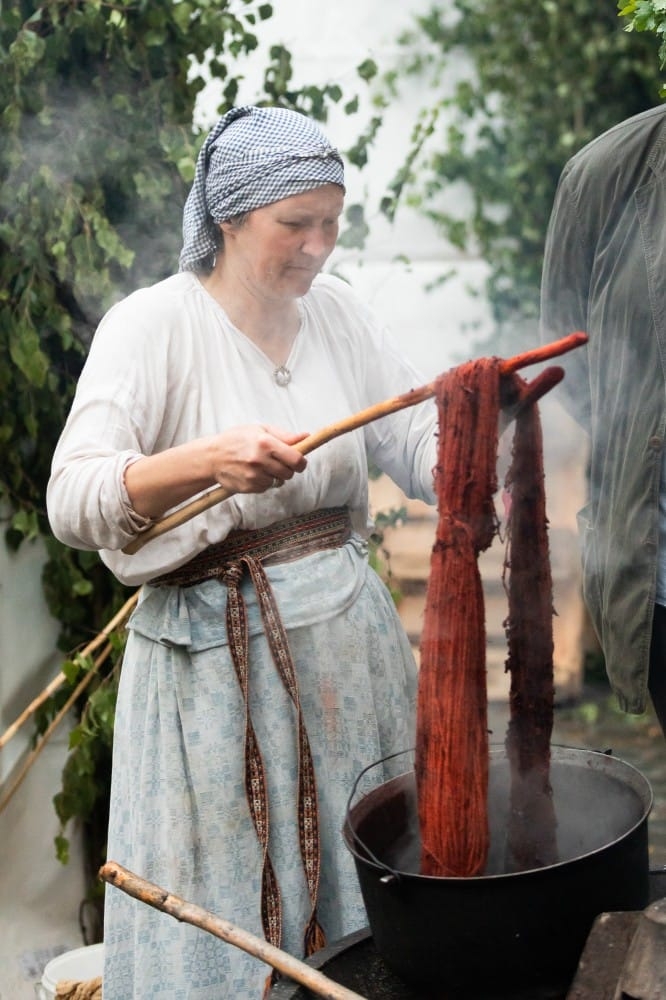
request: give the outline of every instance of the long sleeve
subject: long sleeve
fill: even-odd
[[[347,284],[329,277],[322,277],[318,286],[321,315],[318,320],[330,328],[329,343],[335,348],[329,360],[330,368],[342,371],[347,382],[348,415],[420,387],[426,382],[425,377],[407,361],[397,345],[393,334],[378,322],[374,314]],[[408,497],[421,499],[428,503],[435,503],[433,472],[437,457],[437,412],[434,399],[399,410],[387,417],[368,423],[364,429],[365,448],[370,459],[378,468],[392,478]]]
[[[166,355],[168,338],[164,336],[160,317],[147,325],[139,299],[124,301],[109,312],[96,333],[78,385],[72,408],[52,460],[52,472],[47,491],[47,508],[53,533],[66,544],[85,549],[120,548],[130,540],[141,526],[141,520],[133,513],[124,484],[124,473],[129,463],[158,449],[169,386]]]

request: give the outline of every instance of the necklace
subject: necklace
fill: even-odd
[[[292,376],[290,370],[285,365],[281,365],[274,370],[273,375],[274,380],[278,386],[285,387],[290,383]]]

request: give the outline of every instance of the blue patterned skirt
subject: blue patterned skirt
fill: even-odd
[[[146,587],[130,621],[116,714],[108,859],[262,938],[260,905],[262,858],[246,799],[244,759],[244,703],[230,656],[225,627],[226,587],[214,580],[186,588]],[[361,769],[393,753],[413,746],[416,669],[411,650],[388,590],[368,566],[366,545],[355,537],[341,547],[266,569],[288,635],[317,779],[321,844],[321,878],[318,913],[329,944],[367,924],[353,863],[341,835],[349,794]],[[246,1000],[260,1000],[270,967],[239,949],[106,886],[104,1000]],[[252,586],[243,583],[250,634],[250,710],[266,770],[270,813],[270,854],[281,891],[283,915],[282,949],[300,958],[310,905],[300,854],[297,824],[297,752],[294,708],[271,658]],[[373,767],[377,783],[389,774]]]

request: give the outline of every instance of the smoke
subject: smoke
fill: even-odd
[[[5,185],[16,194],[9,211],[9,218],[42,234],[42,253],[50,260],[64,287],[82,315],[94,323],[113,298],[119,298],[138,286],[159,280],[177,269],[186,188],[165,150],[186,145],[190,137],[181,127],[161,121],[149,96],[133,101],[128,83],[119,72],[114,82],[105,81],[104,94],[95,91],[95,81],[79,85],[61,80],[51,86],[44,107],[21,118],[17,154],[10,160]]]

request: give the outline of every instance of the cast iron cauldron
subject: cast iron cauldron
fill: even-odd
[[[462,995],[523,989],[547,983],[564,987],[571,981],[593,921],[600,912],[644,909],[649,895],[647,819],[652,806],[652,791],[646,778],[631,765],[601,752],[561,747],[551,747],[551,781],[556,814],[559,862],[542,868],[507,874],[502,863],[509,816],[510,768],[504,747],[490,748],[489,788],[490,852],[485,874],[464,879],[418,875],[419,850],[415,779],[413,770],[390,779],[356,801],[358,780],[351,796],[343,834],[354,860],[375,946],[384,963],[407,984],[443,997],[449,991],[464,990]]]

